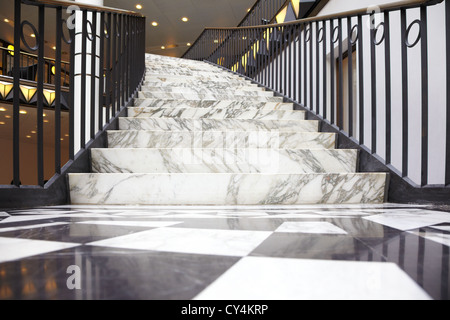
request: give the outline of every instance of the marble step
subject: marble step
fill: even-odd
[[[136,98],[134,102],[135,107],[147,108],[204,108],[211,109],[215,108],[220,109],[228,109],[251,110],[257,109],[268,110],[281,110],[292,111],[294,107],[293,103],[273,102],[262,102],[244,101],[222,100],[172,100],[158,99]]]
[[[212,149],[204,148],[200,149],[186,148],[174,149],[170,148],[160,149],[139,149],[91,149],[92,172],[97,173],[266,173],[277,174],[281,173],[288,174],[311,173],[353,173],[357,171],[358,150],[328,150],[324,149],[310,150],[278,149]]]
[[[237,80],[241,78],[237,75],[232,74],[224,72],[213,72],[215,71],[207,72],[193,72],[186,70],[181,70],[179,71],[173,71],[161,73],[157,73],[149,71],[147,71],[146,76],[151,77],[149,78],[156,77],[176,77],[181,78],[185,80],[191,80],[195,78],[206,80],[213,80],[217,79],[228,80]]]
[[[171,118],[201,119],[201,118],[212,119],[244,119],[267,120],[306,120],[306,112],[294,110],[287,111],[281,110],[253,109],[249,110],[209,108],[161,108],[139,107],[128,107],[128,117],[137,117],[144,118],[148,117]]]
[[[111,174],[80,173],[76,174],[68,174],[71,204],[120,205],[272,205],[329,204],[349,204],[382,203],[386,201],[386,187],[388,175],[384,173],[359,173],[299,174],[191,174],[187,173],[165,174]]]
[[[311,132],[286,132],[264,131],[229,131],[225,132],[213,131],[198,132],[178,131],[160,131],[138,130],[114,130],[107,131],[108,143],[108,148],[263,148],[286,149],[335,149],[337,136],[333,133]]]
[[[203,88],[207,89],[211,88],[213,89],[230,90],[237,89],[245,91],[260,91],[265,90],[261,87],[259,87],[255,84],[244,82],[237,82],[231,83],[221,82],[201,81],[188,83],[186,82],[165,82],[157,81],[149,82],[145,81],[141,87],[141,91],[151,91],[158,88],[172,88],[176,89],[181,88],[187,88],[192,89]]]
[[[283,102],[283,98],[281,97],[268,96],[252,96],[245,94],[239,95],[235,95],[231,92],[227,94],[216,94],[212,93],[202,94],[186,93],[188,94],[180,93],[152,92],[145,92],[141,91],[139,94],[139,98],[157,99],[176,100],[227,100],[241,101],[262,102]]]
[[[216,83],[226,83],[231,85],[238,84],[251,84],[251,82],[242,78],[235,77],[233,78],[216,77],[212,78],[206,78],[201,76],[197,76],[183,77],[171,75],[146,75],[146,79],[144,83],[151,82],[156,82],[179,83],[196,83],[200,82],[209,81]]]
[[[231,119],[223,119],[219,120],[213,119],[190,119],[168,118],[131,118],[121,117],[119,120],[119,130],[143,130],[182,131],[267,131],[286,131],[309,132],[318,132],[320,123],[316,120],[253,120]]]
[[[206,87],[200,86],[195,88],[181,87],[142,87],[140,91],[144,93],[148,92],[155,93],[183,94],[202,94],[206,95],[210,94],[219,95],[228,95],[231,93],[236,95],[253,97],[255,96],[270,97],[274,96],[273,92],[260,90],[255,87],[250,87],[250,91],[243,88],[222,88]]]

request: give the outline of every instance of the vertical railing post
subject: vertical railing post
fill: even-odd
[[[408,107],[408,63],[406,39],[406,9],[401,9],[401,46],[402,68],[402,176],[407,178],[408,174],[408,161],[409,139],[409,123],[408,114],[409,116]]]
[[[428,54],[427,7],[425,6],[421,6],[420,11],[420,26],[421,48],[421,83],[422,87],[421,102],[422,106],[421,111],[422,115],[421,146],[422,144],[421,157],[421,186],[424,186],[428,184],[428,154],[429,150],[428,137],[428,127],[429,129],[428,120],[429,119],[428,112]]]
[[[386,134],[385,147],[385,164],[391,164],[392,142],[392,114],[392,106],[391,97],[392,93],[391,84],[391,57],[390,34],[390,16],[389,12],[384,12],[384,29],[385,41],[384,39],[385,47],[385,106],[385,130]]]
[[[376,36],[378,28],[375,25],[375,12],[370,15],[371,20],[370,41],[370,47],[371,69],[371,151],[373,154],[377,154],[377,92],[376,87],[377,81],[376,58]]]
[[[364,117],[365,113],[364,100],[365,95],[364,94],[364,63],[363,40],[363,26],[362,17],[363,16],[359,15],[357,25],[358,25],[357,29],[358,35],[358,70],[359,70],[358,74],[359,92],[359,118],[358,122],[359,126],[359,137],[358,137],[360,145],[364,145],[365,140],[364,135],[365,137],[364,131],[365,127],[364,125],[365,121]]]
[[[14,79],[13,88],[14,92],[13,103],[13,179],[12,184],[18,187],[21,185],[20,179],[20,122],[19,118],[20,104],[20,70],[21,34],[21,0],[15,0],[14,25],[14,62],[13,75]]]
[[[44,136],[43,113],[44,97],[43,93],[44,87],[44,67],[45,69],[44,61],[45,41],[44,43],[45,33],[45,6],[39,6],[38,21],[38,33],[37,37],[38,45],[38,57],[37,80],[37,149],[37,162],[38,184],[40,186],[44,186]]]
[[[60,174],[61,172],[61,63],[62,29],[62,8],[58,7],[56,10],[56,48],[55,71],[55,138],[54,142],[55,146],[55,173]]]
[[[450,90],[447,89],[446,96],[446,140],[445,163],[445,184],[446,186],[450,185]],[[445,21],[446,29],[445,27],[446,33],[446,79],[446,88],[450,88],[450,0],[445,0],[445,15],[446,23]]]

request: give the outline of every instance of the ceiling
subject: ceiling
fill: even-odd
[[[255,4],[256,0],[104,0],[105,6],[137,11],[143,14],[147,20],[147,36],[146,47],[148,53],[152,53],[171,56],[181,56],[188,48],[187,43],[193,43],[201,33],[205,27],[235,27],[247,15],[247,10]],[[190,21],[184,23],[181,19],[186,16]],[[143,8],[140,10],[136,9],[136,4],[141,4]],[[154,27],[150,24],[154,21],[158,22],[158,26]],[[163,45],[167,48],[164,50],[160,49]]]
[[[188,49],[187,43],[193,43],[201,33],[205,27],[234,27],[246,16],[247,10],[255,4],[256,0],[104,0],[104,6],[139,12],[146,17],[146,52],[151,53],[179,57]],[[11,0],[0,0],[1,9],[0,14],[0,39],[13,43],[13,25],[14,11]],[[45,55],[51,57],[52,55],[51,49],[54,45],[54,15],[53,10],[47,10],[46,20],[46,50]],[[35,7],[23,5],[22,10],[22,20],[30,20],[37,28],[37,11]],[[135,5],[142,4],[142,9],[138,10]],[[159,22],[157,27],[152,26],[153,21]],[[184,22],[180,19],[187,17],[190,21]],[[29,39],[31,45],[35,44],[33,39]],[[5,23],[3,19],[9,19],[10,23]],[[162,45],[168,49],[162,50]],[[27,33],[33,33],[29,29]]]

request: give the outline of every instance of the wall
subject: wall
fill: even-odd
[[[429,184],[443,184],[445,174],[445,127],[447,80],[445,71],[446,65],[445,34],[445,4],[443,3],[428,8],[428,69],[429,89],[428,94],[429,118]],[[299,64],[299,48],[301,51],[303,62],[305,53],[303,47],[305,36],[302,31],[300,43],[295,42],[288,47],[289,56],[297,61],[287,61],[288,70],[291,70],[291,96],[302,97],[299,102],[320,110],[321,115],[327,107],[327,119],[330,120],[331,102],[331,68],[330,23],[327,21],[326,27],[327,48],[326,46],[327,84],[328,101],[323,102],[323,44],[319,44],[319,64],[316,66],[316,46],[315,42],[317,30],[313,24],[312,73],[312,83],[310,79],[310,66],[303,63]],[[421,175],[421,110],[422,106],[421,85],[421,42],[416,46],[408,50],[408,67],[409,141],[409,178],[419,184]],[[391,12],[390,17],[390,26],[391,66],[392,164],[398,171],[402,171],[402,94],[405,87],[402,82],[400,20],[400,12]],[[356,93],[355,105],[356,111],[355,117],[359,117],[359,96],[363,94],[364,108],[364,144],[371,148],[372,98],[370,37],[370,23],[367,16],[363,17],[364,59],[364,91]],[[385,41],[375,50],[376,80],[377,131],[377,155],[384,159],[386,150],[385,137],[386,76],[385,69]],[[394,1],[360,0],[330,0],[318,15],[325,15],[383,4]],[[416,19],[421,18],[419,9],[407,10],[407,26]],[[347,50],[347,20],[343,19],[342,26],[343,53]],[[284,53],[273,62],[279,65],[279,70],[283,71]],[[417,25],[411,29],[410,41],[414,41],[419,29]],[[375,25],[383,21],[383,15],[379,14],[376,18]],[[332,47],[337,59],[339,50],[337,43]],[[306,58],[310,62],[310,47],[307,43]],[[357,122],[355,124],[354,138],[359,139]],[[316,84],[319,79],[319,98],[317,101]],[[293,69],[294,63],[301,70],[301,75]],[[279,80],[283,88],[284,74],[281,73]],[[270,71],[271,66],[259,75],[263,76]],[[353,27],[358,22],[354,17],[351,22]],[[359,75],[359,65],[357,64],[354,71]],[[297,88],[293,88],[294,77],[296,77]],[[358,75],[354,80],[358,84],[360,79]],[[297,52],[294,58],[294,44]],[[304,74],[305,66],[307,71],[306,79]],[[313,92],[312,100],[310,96],[311,88]],[[381,28],[378,33],[379,37],[383,29]],[[305,84],[307,100],[305,100],[305,89]],[[335,83],[335,93],[337,88]]]

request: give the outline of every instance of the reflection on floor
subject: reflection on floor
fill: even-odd
[[[379,205],[243,207],[62,206],[0,212],[0,299],[153,299],[201,300],[352,299],[449,299],[449,281],[450,213],[432,207],[386,204]]]

